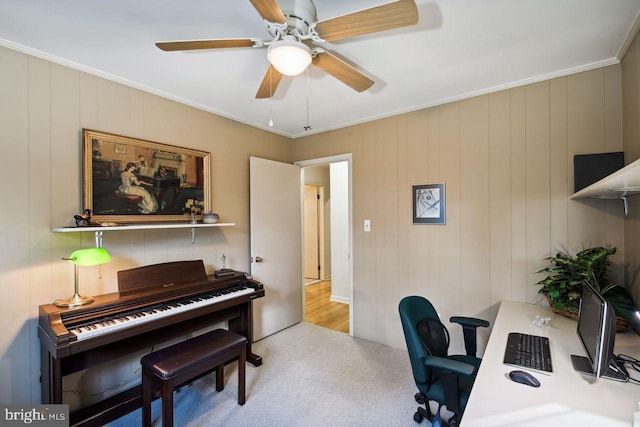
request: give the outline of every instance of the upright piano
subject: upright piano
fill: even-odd
[[[172,191],[172,196],[166,202],[171,203],[179,195],[181,188],[181,182],[179,177],[162,177],[138,175],[138,179],[151,185],[145,188],[152,190],[160,207],[165,199],[165,195],[168,191]]]
[[[41,369],[42,403],[63,403],[62,377],[153,346],[226,321],[230,330],[243,335],[248,338],[247,361],[256,366],[262,365],[262,358],[251,351],[252,333],[252,300],[265,296],[263,285],[241,272],[227,271],[222,277],[207,276],[203,262],[199,260],[162,263],[118,272],[118,292],[96,296],[94,303],[74,308],[63,308],[50,304],[40,306],[38,332],[41,348]],[[102,425],[142,406],[139,385],[70,414],[70,425]]]

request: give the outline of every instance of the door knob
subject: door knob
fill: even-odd
[[[255,262],[257,263],[261,263],[265,260],[262,257],[258,256],[255,257]]]

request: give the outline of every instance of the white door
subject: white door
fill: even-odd
[[[302,252],[301,183],[299,166],[259,158],[250,157],[250,218],[251,240],[251,275],[263,284],[265,289],[265,297],[254,300],[254,340],[260,339],[302,321]]]
[[[319,279],[320,266],[319,261],[318,208],[318,187],[304,184],[304,231],[305,279]]]

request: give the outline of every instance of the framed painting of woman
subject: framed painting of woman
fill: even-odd
[[[198,219],[204,213],[211,210],[210,178],[210,154],[206,152],[92,130],[83,129],[83,209],[91,209],[93,222],[133,223],[140,222],[162,222],[190,220],[193,213]]]

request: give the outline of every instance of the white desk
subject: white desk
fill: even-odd
[[[461,427],[519,426],[565,426],[630,427],[640,399],[640,385],[629,382],[623,383],[601,378],[597,379],[576,373],[569,358],[571,354],[585,355],[576,333],[576,321],[554,314],[545,306],[503,301],[501,305],[472,391],[461,422]],[[549,375],[531,372],[542,384],[537,388],[513,382],[509,379],[508,373],[516,368],[502,364],[508,332],[520,332],[549,337],[554,373]],[[621,353],[640,358],[640,338],[633,331],[616,335],[615,354]],[[531,323],[537,315],[551,318],[551,326],[538,328]],[[630,370],[630,376],[640,379],[640,373]]]

